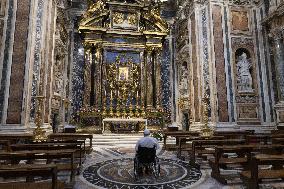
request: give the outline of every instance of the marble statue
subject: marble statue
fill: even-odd
[[[187,70],[183,65],[181,68],[181,75],[180,79],[179,86],[180,95],[182,96],[186,96],[188,93],[188,74]]]
[[[252,86],[252,77],[250,71],[251,66],[252,66],[247,57],[247,55],[244,51],[238,58],[237,63],[238,84],[238,88],[240,92],[251,92],[253,91]]]

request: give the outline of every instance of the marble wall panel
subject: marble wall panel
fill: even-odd
[[[1,40],[0,45],[0,51],[2,48],[2,44],[3,46],[2,41],[3,34],[4,26],[4,20],[0,20],[0,42]]]
[[[11,38],[12,36],[11,31],[13,27],[12,21],[13,19],[14,2],[14,0],[9,0],[8,6],[7,25],[6,32],[5,30],[6,35],[5,42],[3,45],[5,45],[4,50],[4,55],[3,61],[2,74],[0,92],[0,122],[2,122],[2,115],[3,117],[5,99],[6,85],[8,74],[8,69],[10,58],[9,60],[9,55],[11,43]]]
[[[165,111],[169,116],[171,113],[171,106],[172,108],[171,100],[170,102],[172,92],[171,91],[170,76],[171,60],[170,55],[171,57],[170,47],[170,43],[168,39],[164,42],[163,48],[162,57],[161,74],[162,82],[162,104]]]
[[[72,104],[71,102],[73,116],[75,116],[75,114],[83,105],[84,84],[84,62],[85,64],[84,57],[84,51],[83,42],[78,33],[74,33],[74,40],[73,59],[73,67],[72,84]]]
[[[42,24],[44,8],[44,4],[48,1],[41,0],[38,0],[36,16],[35,21],[35,31],[36,33],[35,38],[34,57],[32,83],[31,92],[31,96],[36,96],[37,94],[37,89],[39,78],[39,74],[41,61],[40,58],[41,54],[41,50],[42,30]],[[35,111],[36,103],[35,98],[31,98],[30,111],[30,121],[34,121],[33,120],[35,116]]]
[[[249,31],[249,23],[248,12],[246,11],[241,11],[233,10],[231,11],[232,17],[232,29],[235,31]]]
[[[193,74],[193,78],[194,94],[194,99],[195,117],[195,122],[199,122],[200,121],[199,106],[199,93],[198,95],[199,88],[198,81],[197,58],[197,51],[196,34],[196,27],[195,20],[195,16],[194,14],[190,17],[191,23],[191,36],[192,54]]]
[[[15,31],[14,38],[15,42],[13,48],[13,57],[11,70],[9,99],[8,104],[7,121],[6,119],[7,124],[17,124],[21,123],[21,115],[23,98],[24,82],[25,68],[26,50],[27,46],[29,18],[30,6],[30,0],[22,0],[17,2],[17,7],[18,7],[16,15]]]
[[[6,0],[1,0],[0,3],[0,41],[2,41],[2,38],[4,34],[3,35],[4,29],[4,20],[6,9]],[[0,42],[0,51],[2,48],[2,42]]]
[[[52,82],[51,78],[52,60],[53,57],[52,54],[54,46],[53,47],[54,33],[54,19],[53,19],[55,15],[55,10],[56,8],[54,4],[52,4],[51,14],[50,31],[49,29],[50,34],[49,43],[50,43],[49,48],[48,60],[49,64],[47,69],[47,73],[46,90],[46,97],[45,108],[45,112],[46,112],[44,120],[46,123],[49,122],[49,114],[50,104],[52,96],[52,91],[50,90]]]
[[[224,55],[225,57],[224,50],[223,35],[222,22],[222,18],[221,7],[219,6],[213,6],[212,17],[213,15],[213,25],[214,39],[215,61],[216,73],[217,79],[216,77],[217,87],[218,108],[218,112],[219,122],[228,122],[228,107],[227,94],[226,79],[225,64]]]

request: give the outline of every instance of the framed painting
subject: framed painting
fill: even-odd
[[[129,79],[129,67],[119,67],[118,80],[121,81],[128,81]]]

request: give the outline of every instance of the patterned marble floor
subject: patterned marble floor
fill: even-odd
[[[147,175],[137,181],[134,180],[133,175],[133,169],[132,160],[134,157],[134,143],[115,146],[115,141],[114,144],[110,145],[95,146],[92,153],[88,155],[84,163],[80,175],[76,177],[76,181],[74,189],[119,189],[117,188],[126,189],[154,189],[158,188],[165,189],[189,188],[196,189],[244,189],[244,187],[239,180],[234,184],[227,185],[225,186],[219,183],[214,179],[210,177],[210,169],[206,163],[202,163],[201,170],[195,170],[195,168],[191,167],[186,163],[188,161],[182,161],[176,157],[176,154],[170,151],[159,150],[158,155],[161,160],[161,178],[153,181],[153,177]],[[280,188],[284,189],[284,183],[274,183],[260,186],[263,189],[271,189]],[[169,177],[167,181],[166,177]]]

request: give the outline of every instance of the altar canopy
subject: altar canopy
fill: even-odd
[[[107,1],[99,0],[95,3],[89,0],[89,6],[80,23],[79,29],[84,39],[85,57],[84,92],[84,107],[80,113],[81,117],[86,124],[102,127],[102,120],[105,118],[141,118],[150,120],[148,124],[155,129],[160,129],[163,125],[163,118],[161,78],[161,53],[164,39],[167,35],[168,29],[167,23],[160,17],[160,4],[149,1],[121,1],[117,0]]]

